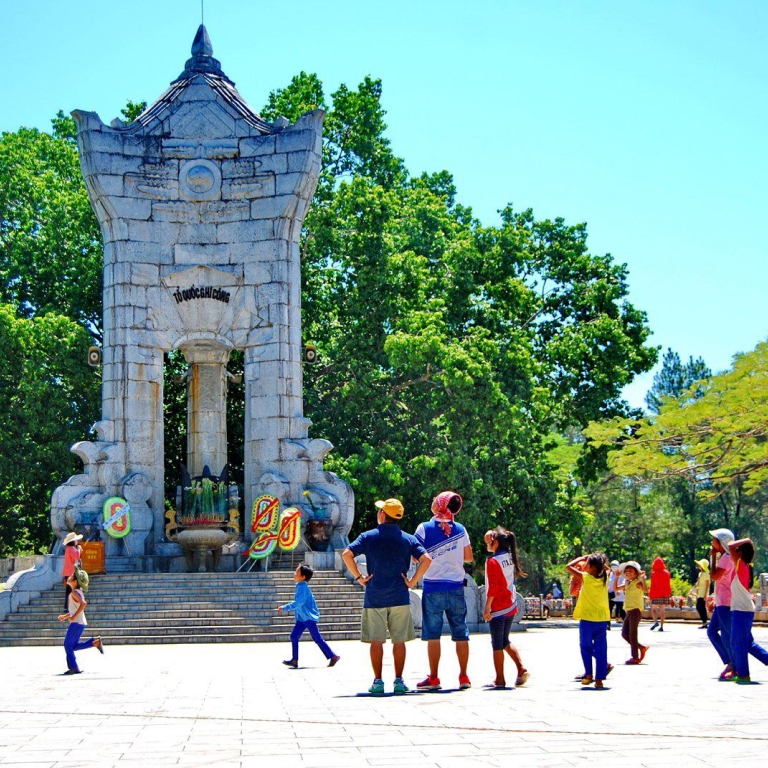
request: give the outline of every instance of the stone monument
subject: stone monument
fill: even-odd
[[[227,462],[226,405],[227,363],[232,349],[244,350],[245,389],[244,506],[238,552],[251,541],[249,520],[253,501],[264,493],[278,497],[283,505],[301,507],[305,525],[320,507],[332,522],[332,548],[344,547],[355,513],[351,486],[323,469],[323,458],[333,447],[327,440],[308,438],[310,422],[303,414],[300,257],[298,237],[316,186],[321,160],[323,111],[309,112],[292,125],[284,118],[268,124],[245,102],[214,56],[206,28],[200,25],[183,72],[157,101],[128,125],[117,118],[107,127],[95,113],[75,111],[82,171],[104,240],[102,387],[102,419],[92,427],[97,439],[72,446],[85,469],[55,490],[51,504],[52,525],[59,542],[68,531],[99,513],[108,496],[125,497],[131,505],[132,529],[124,545],[109,539],[107,555],[127,554],[144,569],[167,568],[159,560],[182,555],[180,547],[165,535],[163,396],[164,353],[180,348],[188,363],[188,466],[192,475],[221,471]]]

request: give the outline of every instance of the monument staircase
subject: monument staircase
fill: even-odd
[[[88,635],[100,635],[107,645],[160,643],[287,642],[294,622],[293,614],[280,614],[276,606],[292,601],[294,592],[293,572],[277,568],[268,572],[167,574],[114,573],[92,576],[87,598]],[[328,640],[359,639],[363,590],[336,571],[316,571],[311,583],[321,614],[320,629]],[[56,619],[63,609],[64,587],[59,585],[0,621],[0,646],[61,645],[66,626]]]

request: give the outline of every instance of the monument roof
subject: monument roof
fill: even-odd
[[[220,62],[213,57],[213,49],[207,29],[201,24],[194,38],[191,50],[192,56],[186,63],[182,73],[158,99],[136,118],[136,122],[144,127],[157,119],[161,119],[191,83],[198,78],[203,78],[217,95],[221,97],[246,123],[265,134],[276,133],[275,127],[262,119],[260,115],[251,108],[238,92],[233,81],[228,78],[221,68]]]

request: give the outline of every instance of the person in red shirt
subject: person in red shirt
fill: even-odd
[[[649,593],[648,593],[651,604],[652,617],[655,623],[651,626],[651,630],[655,630],[658,626],[660,632],[664,632],[664,625],[666,608],[670,603],[670,599],[672,594],[671,583],[671,574],[666,568],[664,560],[659,556],[653,561]]]
[[[517,551],[515,534],[498,526],[497,528],[486,532],[484,539],[490,556],[486,563],[485,579],[486,601],[483,619],[490,623],[491,637],[496,678],[492,686],[496,688],[505,688],[504,663],[504,652],[508,653],[517,667],[516,686],[523,686],[530,676],[523,665],[517,648],[509,642],[509,635],[514,617],[518,610],[516,602],[517,596],[515,582],[516,576],[526,577],[525,572],[520,568]]]
[[[62,571],[62,577],[65,588],[65,613],[69,608],[69,597],[72,590],[68,582],[69,578],[74,575],[76,564],[81,561],[82,555],[82,548],[78,543],[84,536],[72,532],[68,533],[63,542],[64,546],[64,561]]]

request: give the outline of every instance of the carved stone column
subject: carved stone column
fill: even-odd
[[[214,475],[218,475],[227,463],[226,399],[227,395],[227,364],[230,352],[227,348],[195,345],[183,348],[184,355],[190,366],[187,379],[188,406],[187,467],[193,478],[202,474],[206,464]]]

